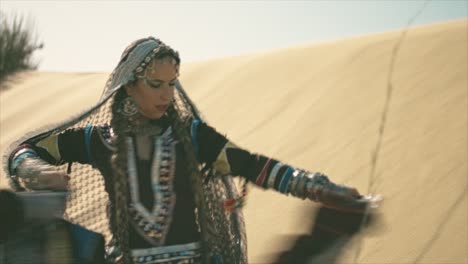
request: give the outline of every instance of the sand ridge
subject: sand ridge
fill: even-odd
[[[211,124],[237,144],[249,150],[271,156],[305,169],[324,172],[334,181],[355,186],[364,193],[371,191],[383,194],[385,198],[379,225],[358,239],[337,260],[342,263],[468,263],[468,199],[467,194],[468,156],[468,19],[415,28],[408,31],[397,55],[391,83],[393,89],[389,103],[385,127],[374,175],[371,181],[372,156],[379,138],[382,113],[387,96],[389,66],[392,59],[392,51],[402,31],[389,32],[313,45],[306,45],[268,52],[182,65],[181,81],[189,94]],[[25,75],[9,89],[0,93],[0,151],[4,151],[8,143],[30,130],[47,122],[56,122],[95,103],[99,97],[107,77],[105,73],[76,74],[66,73],[32,72]],[[249,242],[249,258],[252,263],[266,263],[276,251],[284,249],[284,235],[305,233],[312,220],[316,206],[312,203],[251,187],[245,212]]]

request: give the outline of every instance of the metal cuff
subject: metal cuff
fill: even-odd
[[[21,148],[21,149],[17,151],[11,159],[10,164],[10,169],[12,174],[14,174],[16,173],[16,169],[22,161],[26,158],[31,158],[38,157],[37,153],[32,149],[27,147],[23,148]]]
[[[321,197],[323,197],[329,190],[330,189],[326,187],[330,184],[330,182],[327,176],[323,174],[319,173],[315,173],[312,177],[310,177],[308,182],[307,182],[305,187],[306,191],[306,195],[312,200],[317,202],[321,202]]]
[[[297,196],[298,185],[301,180],[303,177],[305,172],[301,170],[295,170],[290,180],[288,185],[287,192],[294,196]]]
[[[288,187],[288,192],[292,195],[299,198],[304,199],[308,198],[315,201],[319,201],[319,200],[322,195],[323,191],[330,181],[329,182],[328,177],[323,174],[319,173],[312,173],[304,171],[299,171],[294,173],[292,178]]]

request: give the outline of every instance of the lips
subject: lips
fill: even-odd
[[[169,105],[158,105],[160,106],[156,106],[155,108],[162,112],[165,112],[167,110],[168,106]]]

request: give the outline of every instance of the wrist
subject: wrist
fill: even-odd
[[[314,201],[320,201],[320,198],[326,188],[330,183],[328,177],[321,173],[317,172],[313,173],[305,171],[296,171],[289,183],[288,190],[289,194],[296,197],[303,199],[309,198]]]
[[[36,151],[29,147],[20,146],[14,153],[10,158],[10,162],[9,166],[10,174],[14,175],[17,173],[17,169],[18,167],[25,159],[30,158],[38,158]]]
[[[19,163],[16,168],[16,176],[23,187],[30,189],[42,189],[46,187],[41,181],[40,176],[42,172],[54,170],[52,166],[43,160],[38,157],[27,157],[23,159]]]
[[[308,198],[313,201],[318,202],[322,202],[322,197],[329,191],[330,187],[333,183],[329,180],[327,176],[321,173],[314,173],[309,179],[305,187],[305,192]]]

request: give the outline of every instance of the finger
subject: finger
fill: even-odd
[[[70,177],[66,173],[54,171],[44,171],[46,172],[41,172],[39,176],[40,180],[47,181],[51,181],[57,179],[69,179]]]
[[[51,190],[60,191],[65,191],[68,189],[69,185],[69,181],[70,177],[67,175],[59,175],[59,177],[58,177],[49,185]]]

